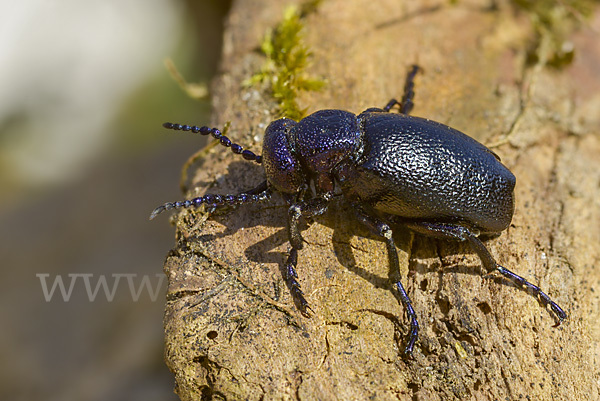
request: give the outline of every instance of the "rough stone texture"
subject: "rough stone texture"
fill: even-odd
[[[570,36],[578,51],[574,63],[562,70],[540,67],[523,68],[525,42],[532,32],[527,19],[502,1],[493,12],[485,1],[461,1],[452,7],[448,1],[328,0],[306,19],[306,40],[315,56],[310,72],[328,78],[325,91],[301,95],[301,103],[309,112],[324,108],[340,108],[358,112],[369,106],[383,106],[390,97],[401,96],[407,66],[417,61],[426,71],[417,78],[415,115],[436,119],[467,133],[486,144],[503,143],[493,148],[517,177],[515,218],[509,230],[486,244],[500,263],[536,283],[567,311],[570,319],[555,329],[553,318],[533,297],[501,280],[481,277],[479,260],[462,245],[415,236],[399,227],[395,232],[404,281],[422,326],[412,361],[401,360],[397,341],[408,329],[404,311],[387,288],[388,263],[384,244],[355,222],[342,202],[303,230],[306,245],[299,255],[298,274],[315,316],[306,319],[297,312],[279,272],[288,252],[284,201],[276,195],[270,203],[241,208],[205,222],[202,212],[185,210],[175,216],[177,245],[164,263],[169,285],[165,321],[167,362],[176,376],[176,391],[182,399],[381,399],[426,400],[476,399],[599,400],[600,330],[600,250],[600,50],[597,32],[586,28]],[[231,138],[258,151],[263,129],[274,117],[268,95],[256,88],[243,90],[240,83],[259,69],[264,59],[256,50],[264,31],[281,20],[284,4],[273,0],[248,0],[235,2],[227,22],[221,77],[214,83],[215,127],[231,120]],[[262,167],[246,162],[217,146],[196,173],[194,196],[205,192],[233,194],[263,181]],[[600,30],[600,12],[589,24]]]

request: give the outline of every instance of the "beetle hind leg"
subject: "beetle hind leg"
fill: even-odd
[[[404,223],[411,229],[422,234],[439,238],[452,239],[462,241],[467,241],[471,247],[480,258],[485,269],[492,273],[497,272],[512,282],[519,287],[524,289],[538,299],[545,308],[549,308],[554,313],[556,320],[556,326],[560,325],[567,317],[567,314],[545,293],[537,286],[529,282],[524,278],[518,275],[498,264],[480,239],[472,232],[468,229],[462,226],[454,224],[420,222]]]

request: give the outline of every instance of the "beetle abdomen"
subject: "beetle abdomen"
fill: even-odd
[[[404,115],[379,112],[365,112],[359,116],[364,134],[365,147],[362,158],[358,162],[357,182],[352,185],[357,195],[379,211],[411,219],[434,219],[452,221],[462,221],[483,232],[499,232],[507,228],[511,221],[514,209],[513,192],[516,178],[488,148],[463,133],[442,124],[425,119]]]

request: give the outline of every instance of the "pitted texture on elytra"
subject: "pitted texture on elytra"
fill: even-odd
[[[513,193],[515,182],[514,176],[489,149],[465,134],[439,123],[417,117],[379,112],[366,112],[359,115],[365,135],[365,150],[361,159],[356,177],[362,183],[353,186],[359,190],[358,196],[379,211],[408,218],[431,219],[452,222],[461,221],[483,232],[499,232],[507,228],[512,218],[514,207]]]

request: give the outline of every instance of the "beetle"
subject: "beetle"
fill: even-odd
[[[357,115],[347,111],[331,109],[318,111],[298,121],[282,118],[269,123],[264,135],[262,155],[257,155],[232,141],[215,128],[166,123],[164,127],[212,136],[235,153],[264,166],[266,180],[254,189],[234,195],[209,194],[189,200],[166,203],[152,211],[150,219],[169,209],[194,207],[205,204],[212,210],[218,207],[255,203],[268,200],[273,192],[279,192],[288,203],[288,238],[291,246],[284,270],[284,278],[298,308],[303,315],[309,315],[310,307],[301,289],[296,271],[299,250],[303,249],[303,240],[299,227],[300,218],[309,219],[325,212],[337,190],[352,207],[358,220],[385,241],[390,265],[390,289],[406,310],[410,325],[405,341],[404,354],[411,357],[419,329],[418,318],[400,278],[399,262],[391,225],[403,225],[417,233],[436,238],[466,242],[478,256],[487,272],[497,273],[529,292],[554,313],[557,327],[567,317],[566,313],[537,286],[497,263],[478,236],[498,235],[510,225],[513,216],[515,176],[504,166],[494,152],[462,132],[437,122],[408,115],[413,108],[414,79],[421,67],[413,65],[408,72],[401,101],[392,99],[381,109],[372,107]],[[397,104],[400,113],[389,112]]]

